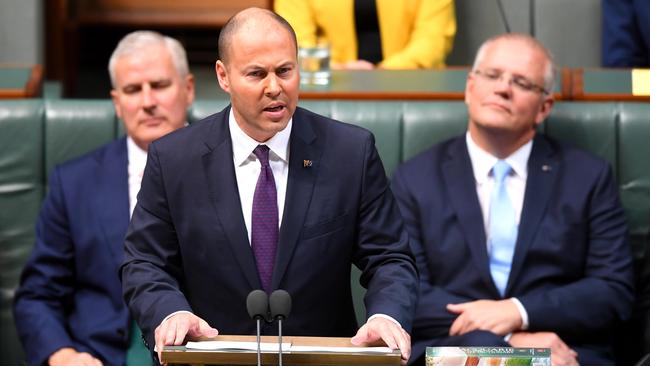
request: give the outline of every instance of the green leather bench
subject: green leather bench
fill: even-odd
[[[123,130],[115,115],[110,100],[33,100],[0,101],[0,352],[3,356],[2,364],[19,365],[23,358],[19,341],[15,333],[11,311],[13,293],[18,283],[20,272],[34,242],[34,222],[46,190],[48,174],[55,165],[92,149],[123,134]],[[544,132],[604,157],[612,164],[618,179],[622,200],[629,218],[631,244],[640,274],[642,260],[650,243],[650,164],[647,157],[650,153],[650,104],[636,103],[595,103],[559,102],[550,117],[541,127]],[[377,147],[390,177],[398,164],[434,143],[465,131],[468,116],[463,102],[424,101],[303,101],[301,105],[314,111],[347,122],[361,125],[375,132]],[[197,101],[190,111],[189,120],[193,122],[219,110],[228,103],[224,100],[212,101]],[[635,342],[644,342],[638,332],[629,328],[640,323],[634,322],[624,330],[627,347],[631,348]],[[364,317],[363,305],[357,302],[357,315]],[[357,301],[363,292],[357,285],[355,291]]]

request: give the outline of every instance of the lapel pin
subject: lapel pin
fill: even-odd
[[[550,165],[545,164],[543,165],[542,166],[542,171],[547,172],[551,171],[552,169]]]
[[[303,160],[303,167],[306,168],[311,167],[313,163],[312,160],[310,160],[306,159],[308,160]]]

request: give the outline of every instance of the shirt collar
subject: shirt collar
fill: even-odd
[[[468,130],[466,133],[466,142],[474,174],[476,181],[480,184],[486,181],[490,175],[491,170],[498,158],[492,155],[478,146],[473,140]],[[527,164],[532,148],[533,140],[531,139],[504,160],[512,167],[514,174],[525,180],[527,177]]]
[[[231,107],[228,120],[233,148],[233,155],[235,166],[240,166],[244,164],[250,159],[252,160],[253,151],[260,143],[249,136],[240,128],[235,118],[232,107]],[[267,145],[271,151],[270,158],[272,160],[280,159],[288,164],[288,154],[289,142],[292,126],[292,117],[288,122],[287,126],[281,131],[277,132],[272,138],[262,144]]]
[[[139,147],[130,136],[127,136],[127,149],[128,163],[130,167],[136,171],[142,172],[145,167],[147,159],[147,151]]]

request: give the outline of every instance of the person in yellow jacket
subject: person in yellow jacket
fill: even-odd
[[[358,58],[358,48],[355,24],[355,2],[369,0],[274,0],[274,10],[289,22],[295,30],[301,47],[311,47],[324,42],[330,45],[332,68],[367,69],[376,67],[391,69],[439,68],[445,66],[445,58],[451,50],[456,29],[455,13],[453,0],[375,0],[381,43],[382,60],[376,65]]]

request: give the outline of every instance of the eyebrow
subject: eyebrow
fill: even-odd
[[[141,89],[143,84],[148,84],[154,87],[158,85],[167,83],[171,84],[172,80],[171,78],[161,78],[159,79],[152,80],[142,83],[132,83],[124,85],[121,89],[122,91],[126,92],[131,91],[135,91]]]

